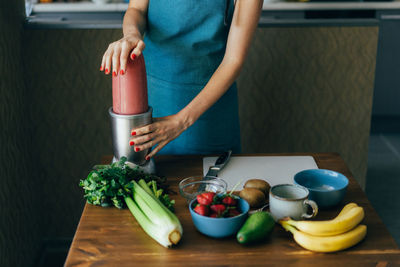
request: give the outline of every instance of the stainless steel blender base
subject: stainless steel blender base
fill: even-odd
[[[148,161],[146,161],[146,163],[142,165],[140,165],[127,161],[126,163],[129,167],[133,169],[137,167],[137,168],[145,173],[150,174],[156,174],[156,170],[154,161],[152,158]],[[118,161],[114,156],[112,162],[113,163]]]
[[[148,153],[149,153],[150,149],[140,150],[142,151],[135,152],[133,148],[129,143],[131,138],[131,130],[152,123],[152,109],[150,106],[147,112],[139,114],[127,115],[120,114],[114,113],[111,106],[109,112],[111,121],[112,133],[113,152],[115,159],[119,159],[126,156],[128,162],[130,162],[148,172],[154,172],[154,162],[150,163],[144,159]]]

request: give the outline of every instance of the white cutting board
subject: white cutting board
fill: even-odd
[[[224,179],[228,184],[228,190],[231,190],[237,183],[241,181],[237,188],[239,190],[243,188],[243,184],[249,179],[257,178],[266,180],[271,186],[284,183],[294,183],[294,175],[298,172],[308,169],[319,169],[313,157],[309,156],[232,156],[226,166],[218,173],[218,177]],[[204,176],[208,171],[209,167],[214,165],[217,157],[203,157],[203,170]]]

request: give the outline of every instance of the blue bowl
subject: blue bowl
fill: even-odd
[[[248,212],[250,208],[249,204],[244,199],[238,198],[238,210],[242,213],[239,215],[234,217],[224,218],[213,218],[197,214],[193,209],[197,203],[196,197],[190,202],[189,207],[190,213],[194,224],[198,231],[205,235],[216,238],[221,238],[230,236],[236,234],[244,223],[248,216]]]
[[[314,200],[317,204],[319,208],[327,208],[332,207],[339,204],[344,197],[345,196],[348,184],[348,178],[342,174],[334,171],[322,169],[308,169],[310,170],[305,170],[298,173],[294,176],[294,182],[299,185],[306,187],[310,191],[309,199]]]

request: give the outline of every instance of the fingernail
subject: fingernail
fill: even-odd
[[[134,145],[134,141],[130,141],[129,145],[130,143],[130,146],[132,146]]]
[[[100,68],[100,71],[104,71],[102,70],[104,69],[102,65]]]
[[[133,130],[131,133],[132,136],[135,136],[136,134],[135,130],[134,132]]]
[[[124,70],[121,69],[120,72],[121,75],[124,75],[125,71],[124,73]]]
[[[116,71],[113,71],[113,77],[116,77],[117,75]]]
[[[131,58],[133,61],[136,57],[136,55],[135,54],[131,54]]]
[[[137,152],[141,151],[140,150],[140,148],[136,147],[135,150]]]
[[[109,71],[106,67],[105,72],[105,74],[109,74]]]
[[[151,158],[148,156],[146,156],[145,159],[147,161]]]

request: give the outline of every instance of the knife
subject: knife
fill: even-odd
[[[219,156],[214,165],[210,167],[207,173],[203,178],[203,180],[209,180],[213,178],[211,177],[216,177],[218,176],[218,172],[223,169],[228,162],[232,153],[232,150],[230,150],[223,153],[223,154]]]
[[[218,157],[213,167],[211,165],[207,173],[203,178],[202,180],[205,181],[210,180],[216,177],[217,177],[219,171],[223,169],[229,160],[232,153],[232,150],[230,150],[223,153],[223,154]],[[201,192],[206,190],[206,187],[208,187],[208,185],[200,184],[199,189],[198,187],[197,192]]]

